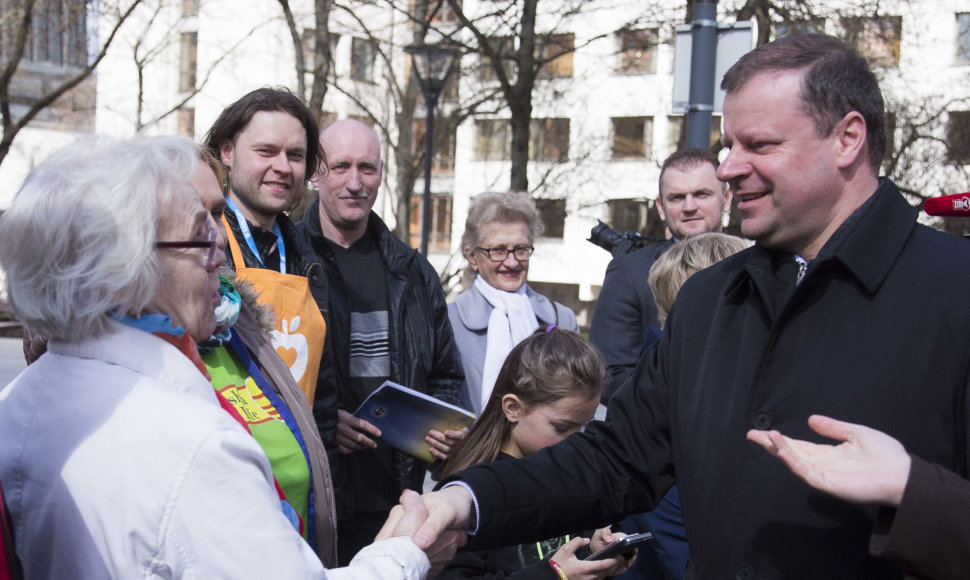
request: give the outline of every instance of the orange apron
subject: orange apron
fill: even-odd
[[[272,343],[307,397],[308,403],[312,406],[325,338],[326,324],[309,290],[309,282],[306,277],[283,273],[267,269],[246,267],[239,245],[225,216],[223,216],[231,254],[238,278],[252,284],[259,293],[258,301],[271,307],[276,318],[275,329],[272,333]]]

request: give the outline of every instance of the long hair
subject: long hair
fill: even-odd
[[[606,368],[602,355],[576,332],[551,326],[542,327],[513,348],[499,372],[493,391],[483,411],[465,438],[456,445],[443,466],[443,476],[451,475],[472,465],[496,460],[500,451],[510,440],[512,425],[506,418],[502,406],[502,398],[507,394],[516,395],[528,412],[538,406],[551,404],[565,397],[578,396],[586,398],[599,398],[606,380]]]
[[[203,139],[204,145],[216,159],[221,159],[221,146],[227,142],[235,144],[238,136],[258,112],[280,112],[288,114],[297,119],[304,127],[306,136],[306,176],[307,180],[317,170],[320,159],[319,126],[308,106],[301,98],[285,87],[275,88],[265,87],[251,91],[224,109]]]

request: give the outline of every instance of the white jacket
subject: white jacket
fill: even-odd
[[[218,405],[214,390],[188,358],[162,339],[114,322],[110,334],[78,343],[50,342],[49,351],[0,392],[0,477],[15,529],[17,551],[27,578],[324,578],[339,580],[363,578],[423,578],[430,566],[426,557],[408,538],[396,538],[378,543],[359,554],[350,567],[326,572],[316,556],[283,515],[268,461],[256,441]]]

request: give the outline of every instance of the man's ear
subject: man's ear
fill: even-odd
[[[666,223],[666,217],[663,205],[662,194],[658,194],[658,198],[657,198],[655,203],[656,209],[662,222]]]
[[[507,420],[511,423],[517,423],[524,410],[524,406],[518,397],[513,394],[507,394],[502,397],[502,406],[503,412]]]
[[[729,213],[733,196],[732,190],[730,186],[725,186],[724,193],[724,202],[722,208],[722,213]]]
[[[861,156],[866,155],[867,146],[867,128],[863,116],[857,111],[849,111],[842,119],[833,130],[836,134],[838,151],[837,164],[838,168],[846,168],[857,162]],[[868,164],[868,159],[861,159],[863,163]]]
[[[234,150],[232,142],[226,139],[220,146],[219,150],[222,163],[227,167],[230,168],[232,167],[232,158]]]

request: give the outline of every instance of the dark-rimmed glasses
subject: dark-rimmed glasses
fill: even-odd
[[[155,247],[161,249],[183,249],[198,248],[203,249],[208,248],[208,252],[205,263],[207,270],[219,265],[215,262],[217,254],[217,232],[207,220],[206,226],[206,230],[203,235],[204,239],[187,241],[159,241],[155,242]]]
[[[494,262],[504,262],[510,253],[514,256],[517,261],[522,262],[528,261],[534,250],[534,246],[518,246],[511,249],[504,247],[497,247],[489,248],[477,247],[476,249],[486,252],[490,260]]]

